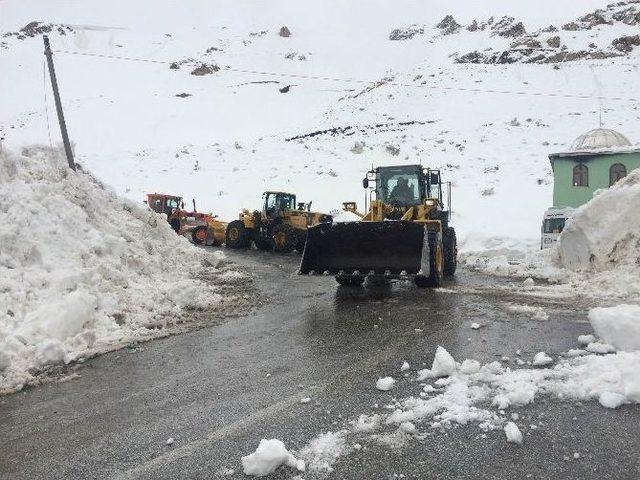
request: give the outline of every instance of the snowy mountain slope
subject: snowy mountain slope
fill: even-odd
[[[73,32],[63,36],[51,33],[54,50],[145,59],[155,63],[56,53],[56,62],[69,127],[79,161],[130,199],[140,201],[147,190],[169,191],[196,198],[200,207],[232,219],[241,207],[258,208],[263,189],[285,189],[297,192],[301,200],[313,200],[316,209],[333,210],[346,200],[364,201],[360,180],[370,165],[417,162],[444,170],[446,178],[454,183],[454,220],[466,249],[536,244],[541,214],[551,204],[550,152],[565,149],[577,135],[597,125],[601,108],[606,126],[622,131],[633,140],[639,123],[637,73],[639,47],[621,58],[563,63],[558,69],[546,64],[479,65],[454,63],[456,56],[479,48],[506,49],[512,40],[484,31],[445,35],[435,26],[449,13],[462,25],[509,15],[523,22],[528,32],[569,23],[607,3],[593,0],[578,2],[565,0],[540,2],[376,2],[340,4],[281,1],[265,5],[252,2],[138,2],[132,7],[124,2],[46,4],[39,2],[3,2],[0,30],[13,33],[32,20],[71,26]],[[49,141],[44,104],[42,47],[40,37],[21,39],[6,37],[0,55],[2,97],[0,131],[7,146]],[[618,23],[575,32],[558,32],[570,49],[579,48],[588,38],[607,46],[615,36],[636,34],[639,27]],[[425,32],[403,41],[388,40],[392,30],[414,25]],[[50,92],[46,87],[52,143],[59,142]],[[341,133],[315,135],[292,141],[286,139],[336,127],[353,127]],[[210,75],[196,76],[189,73],[203,62],[221,69]],[[292,31],[287,39],[277,34],[284,24]],[[362,153],[351,153],[355,142],[365,143]],[[386,145],[399,147],[398,155],[392,155]],[[291,84],[288,94],[278,90]],[[181,68],[168,68],[173,61]]]

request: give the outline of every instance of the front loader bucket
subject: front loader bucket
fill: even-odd
[[[315,273],[320,274],[327,272],[331,274],[352,274],[356,271],[363,275],[371,273],[397,275],[403,273],[416,274],[421,270],[424,275],[429,275],[429,249],[425,225],[403,221],[384,221],[382,222],[353,222],[326,224],[319,224],[307,230],[307,239],[299,272],[301,274]]]

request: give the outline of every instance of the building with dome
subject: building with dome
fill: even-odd
[[[630,141],[622,134],[611,129],[597,128],[579,136],[572,145],[569,151],[560,153],[554,153],[549,155],[554,177],[553,206],[557,208],[566,207],[577,207],[589,201],[596,190],[607,188],[626,175],[632,170],[640,167],[640,148],[634,148]]]

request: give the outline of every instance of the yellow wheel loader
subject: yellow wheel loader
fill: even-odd
[[[340,285],[360,286],[367,277],[374,279],[411,278],[418,287],[437,287],[441,285],[443,277],[455,274],[457,262],[457,250],[455,230],[449,225],[450,208],[443,208],[443,188],[440,172],[417,165],[379,167],[369,171],[363,181],[363,187],[367,190],[370,206],[366,213],[358,212],[355,202],[344,202],[343,208],[361,217],[359,222],[327,223],[308,228],[307,242],[299,270],[299,274],[333,274]],[[446,184],[450,206],[450,184]]]
[[[304,248],[307,236],[307,229],[320,223],[332,221],[332,216],[325,214],[311,211],[311,203],[296,203],[296,196],[292,193],[268,191],[263,194],[264,204],[262,211],[251,212],[245,209],[239,214],[239,219],[229,223],[226,230],[226,246],[235,249],[249,248],[253,242],[258,249],[280,252],[289,252],[296,250],[301,254]]]

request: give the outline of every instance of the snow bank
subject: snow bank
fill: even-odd
[[[241,459],[245,475],[257,476],[261,477],[271,474],[279,467],[285,465],[300,471],[305,471],[305,464],[303,460],[296,459],[286,448],[284,443],[277,439],[262,439],[254,453],[244,456]]]
[[[618,349],[627,351],[640,350],[640,306],[623,304],[615,307],[603,308],[594,308],[589,311],[589,319],[596,334],[607,343]]]
[[[594,271],[609,270],[619,265],[634,265],[640,258],[640,217],[637,213],[637,207],[640,203],[640,170],[635,170],[613,186],[596,194],[592,200],[575,211],[569,220],[559,239],[559,251],[561,262],[566,268],[576,271]]]
[[[611,187],[596,194],[592,200],[575,211],[560,236],[558,247],[558,253],[561,265],[570,271],[590,274],[588,280],[607,290],[618,291],[624,294],[640,294],[640,216],[637,212],[637,207],[640,203],[640,170],[635,170]]]
[[[636,169],[610,188],[598,191],[592,200],[575,210],[569,219],[556,245],[550,249],[540,250],[534,245],[516,244],[505,247],[500,244],[494,248],[485,245],[466,250],[460,256],[460,263],[470,268],[492,274],[526,277],[546,278],[553,283],[564,283],[570,288],[569,293],[586,293],[593,296],[616,295],[624,297],[640,295],[640,217],[637,213],[637,206],[640,202],[640,169]],[[541,290],[541,286],[522,285],[532,290]]]
[[[195,247],[174,233],[162,217],[118,196],[87,173],[70,171],[60,151],[30,146],[19,153],[5,152],[0,155],[0,197],[6,200],[0,204],[0,371],[0,393],[18,390],[26,384],[37,383],[38,373],[44,368],[114,348],[135,340],[142,340],[165,334],[172,325],[197,318],[196,311],[205,310],[211,315],[221,314],[225,307],[225,280],[220,276],[229,270],[221,262],[222,256]]]

